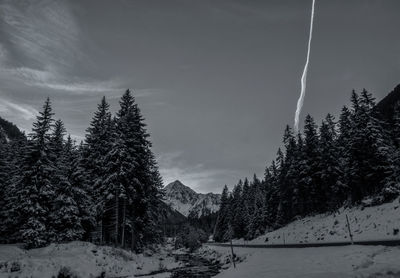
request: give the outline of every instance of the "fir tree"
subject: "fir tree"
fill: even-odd
[[[109,109],[109,105],[104,97],[103,97],[87,130],[86,139],[82,151],[82,156],[81,163],[89,178],[88,180],[90,189],[97,214],[96,218],[98,225],[97,235],[100,241],[101,242],[110,241],[108,228],[106,230],[106,221],[104,213],[107,201],[112,193],[108,189],[105,183],[107,170],[106,161],[105,157],[110,152],[112,147],[113,123]]]
[[[50,239],[54,237],[54,231],[49,222],[49,216],[52,210],[51,205],[56,196],[55,188],[51,181],[51,179],[55,172],[55,169],[51,159],[52,157],[50,146],[50,130],[53,124],[51,104],[49,99],[47,99],[36,121],[33,125],[32,133],[30,135],[31,139],[24,150],[24,156],[21,167],[21,176],[15,177],[13,188],[15,188],[14,194],[19,198],[14,205],[17,213],[17,217],[20,224],[18,233],[20,239],[29,247],[37,247],[45,245]]]
[[[57,120],[54,125],[54,129],[50,143],[52,148],[53,160],[53,164],[56,168],[52,177],[52,181],[56,195],[56,197],[52,203],[52,210],[50,216],[51,221],[54,231],[54,237],[50,240],[53,242],[60,242],[78,240],[82,238],[84,231],[81,222],[81,217],[78,204],[77,193],[80,189],[72,186],[70,180],[68,179],[70,158],[67,152],[71,152],[71,141],[66,145],[64,138],[66,131],[63,123],[61,120]]]
[[[320,211],[336,210],[340,206],[343,197],[342,194],[343,189],[339,181],[340,176],[342,175],[339,163],[339,150],[336,141],[337,137],[336,126],[332,115],[328,114],[320,127],[320,140],[319,145],[320,157],[321,157],[319,166],[318,166],[322,190],[322,194],[320,196]]]
[[[218,242],[223,240],[225,234],[228,229],[229,224],[228,213],[230,207],[229,200],[229,194],[228,187],[225,185],[222,192],[221,197],[220,208],[218,212],[218,215],[215,227],[213,236],[214,240]]]

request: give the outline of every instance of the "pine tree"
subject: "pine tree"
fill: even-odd
[[[9,231],[9,224],[6,223],[10,221],[8,214],[8,208],[10,200],[10,176],[12,172],[10,165],[10,147],[5,138],[0,138],[0,209],[0,223],[2,223],[0,226],[0,242],[6,243]],[[2,131],[0,126],[0,136]]]
[[[232,225],[234,237],[238,238],[242,238],[244,235],[244,229],[245,231],[244,222],[244,218],[243,220],[244,214],[243,199],[242,190],[243,184],[242,180],[239,180],[238,184],[235,186],[232,192],[232,202],[231,206],[233,215],[233,221]]]
[[[275,228],[275,224],[277,223],[277,218],[279,203],[280,203],[279,196],[279,189],[278,170],[275,161],[272,161],[271,166],[266,168],[264,177],[265,179],[265,183],[266,191],[265,195],[264,214],[264,220],[266,229],[271,229]]]
[[[71,187],[71,193],[76,204],[79,212],[80,223],[84,232],[82,236],[82,240],[90,240],[92,231],[95,226],[96,215],[95,206],[91,192],[90,185],[90,177],[83,166],[82,159],[83,144],[77,149],[74,142],[70,136],[68,136],[64,148],[64,152],[67,170],[66,175]]]
[[[318,173],[320,169],[318,167],[320,163],[320,153],[318,149],[319,144],[319,140],[317,132],[317,127],[315,123],[313,118],[309,115],[307,115],[305,120],[304,131],[304,138],[303,159],[305,160],[303,166],[304,166],[301,170],[301,178],[300,184],[304,191],[303,195],[305,199],[301,201],[304,202],[305,215],[310,214],[311,212],[320,211],[319,205],[320,207],[319,198],[324,194],[321,185],[321,181],[319,177]]]
[[[399,151],[400,143],[400,106],[398,103],[394,109],[392,132],[393,144],[391,148],[390,154],[388,155],[390,162],[390,172],[383,182],[384,184],[382,194],[384,201],[388,201],[392,200],[397,197],[400,193],[400,149]]]
[[[251,217],[248,231],[247,238],[253,239],[263,234],[266,228],[265,223],[263,217],[263,211],[265,199],[264,198],[264,194],[261,181],[257,177],[254,173],[252,188],[253,186],[254,196],[253,211]]]
[[[18,215],[16,210],[18,202],[17,190],[15,188],[17,180],[21,177],[22,173],[21,167],[24,155],[24,151],[26,150],[27,143],[25,135],[21,135],[16,137],[11,141],[4,145],[5,149],[2,153],[5,155],[0,158],[4,161],[2,173],[7,173],[7,176],[3,175],[3,181],[5,182],[3,185],[2,194],[3,198],[0,213],[0,231],[0,241],[8,243],[16,242],[21,240],[19,233],[19,222]]]
[[[67,146],[64,139],[66,131],[63,123],[61,120],[57,120],[54,125],[54,128],[50,143],[52,149],[53,159],[53,164],[56,168],[52,177],[52,182],[57,197],[52,201],[52,208],[50,216],[51,221],[54,231],[54,237],[50,240],[53,242],[62,242],[82,239],[84,232],[81,222],[81,217],[77,198],[77,191],[82,189],[75,187],[73,187],[68,177],[69,175],[69,170],[70,158],[67,152],[70,152],[71,145],[71,141],[69,141]]]
[[[87,130],[86,139],[82,151],[82,156],[81,163],[89,178],[89,186],[97,214],[96,218],[98,225],[97,232],[97,236],[100,242],[110,242],[109,230],[106,224],[108,220],[105,215],[107,202],[112,196],[113,192],[109,191],[105,183],[107,170],[106,161],[105,156],[111,151],[113,140],[112,142],[113,132],[113,123],[109,109],[109,105],[104,97],[103,97]]]
[[[321,160],[320,161],[320,165],[318,166],[322,190],[319,201],[320,210],[321,212],[331,210],[331,211],[337,209],[341,205],[342,197],[342,188],[339,179],[342,174],[339,163],[339,150],[336,141],[337,137],[336,126],[332,115],[328,114],[320,127],[320,135],[319,148]]]
[[[243,220],[243,234],[245,239],[248,239],[247,236],[249,230],[250,220],[252,214],[253,204],[253,194],[251,190],[250,184],[247,178],[245,178],[243,182],[242,198],[243,214],[242,218]]]
[[[349,179],[351,175],[350,168],[350,152],[352,133],[353,129],[352,118],[352,113],[345,105],[341,111],[338,124],[339,128],[339,132],[337,140],[338,156],[338,161],[339,167],[341,174],[338,179],[338,186],[335,190],[335,194],[338,199],[342,202],[346,200],[350,194],[349,183]]]
[[[388,134],[383,130],[381,121],[376,117],[374,108],[375,104],[372,95],[365,90],[363,90],[360,97],[353,92],[352,97],[352,130],[349,149],[349,159],[348,182],[352,202],[359,202],[364,197],[377,193],[378,189],[382,187],[383,180],[387,177],[390,172],[388,163],[390,150],[388,142]]]
[[[133,190],[134,194],[130,194],[131,198],[130,215],[133,231],[141,236],[137,244],[143,244],[158,241],[161,235],[160,230],[156,227],[155,218],[159,208],[158,207],[161,197],[162,180],[159,174],[157,165],[153,154],[151,150],[152,145],[149,139],[149,135],[147,131],[143,116],[130,91],[128,89],[123,96],[120,103],[121,108],[117,116],[117,131],[123,143],[127,149],[127,157],[131,157],[131,159],[125,159],[127,164],[130,168],[129,176],[135,175],[133,180],[126,189],[128,192]]]
[[[49,99],[47,99],[36,121],[33,125],[32,133],[30,135],[31,140],[28,143],[24,152],[24,156],[21,167],[21,176],[15,177],[14,184],[12,185],[15,190],[13,193],[18,197],[14,205],[19,223],[19,239],[23,241],[29,247],[37,247],[45,245],[50,239],[54,237],[54,231],[49,222],[49,216],[51,212],[51,205],[56,196],[55,190],[50,178],[54,175],[55,169],[51,159],[52,157],[50,146],[50,136],[49,132],[53,124],[51,104]]]
[[[222,192],[221,197],[220,208],[218,212],[218,215],[214,231],[213,237],[215,241],[219,242],[223,240],[224,236],[228,229],[229,224],[228,213],[230,207],[229,200],[229,194],[228,187],[225,185]]]

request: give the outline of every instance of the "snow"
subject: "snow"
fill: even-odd
[[[277,230],[269,232],[245,244],[281,244],[300,243],[313,243],[350,241],[346,221],[346,214],[348,216],[354,241],[393,239],[400,239],[400,200],[397,199],[390,203],[386,203],[378,206],[368,206],[370,207],[361,206],[349,208],[341,208],[338,213],[328,214],[321,214],[297,220]],[[243,239],[233,241],[238,244],[244,243]]]
[[[216,276],[216,278],[247,278],[266,277],[270,278],[305,277],[400,277],[400,247],[368,246],[351,245],[338,247],[298,248],[269,248],[263,249],[234,247],[234,252],[243,262],[238,263],[235,270],[231,264],[227,270]],[[367,201],[362,205],[350,208],[342,208],[336,213],[316,215],[297,220],[277,230],[269,232],[251,241],[245,242],[241,239],[233,242],[237,244],[245,243],[249,245],[254,244],[314,243],[350,241],[346,222],[346,215],[348,216],[353,236],[355,241],[400,239],[400,200],[396,199],[392,202],[376,206],[370,206]],[[226,258],[231,254],[230,245],[225,247],[213,246],[208,247]]]
[[[170,269],[180,266],[180,263],[175,261],[174,257],[170,255],[170,250],[163,249],[159,248],[156,255],[148,256],[141,254],[137,254],[121,249],[103,246],[97,246],[90,243],[77,241],[65,244],[51,244],[47,247],[28,250],[23,250],[16,246],[8,245],[0,245],[0,278],[5,277],[36,277],[47,278],[56,277],[62,267],[65,267],[71,272],[78,275],[78,277],[98,277],[104,270],[109,277],[120,276],[132,277],[136,274],[143,274],[162,269]],[[156,277],[168,277],[168,274],[153,276]]]
[[[177,180],[169,184],[165,187],[166,197],[165,203],[186,217],[190,215],[199,217],[203,215],[215,212],[219,210],[220,200],[220,195],[211,193],[204,194],[195,192],[194,190]]]
[[[334,277],[373,277],[385,274],[392,273],[400,274],[400,247],[364,246],[351,245],[353,246],[333,247],[307,248],[292,249],[288,248],[276,249],[234,248],[234,252],[240,257],[245,257],[245,261],[236,265],[236,270],[233,266],[214,277],[219,278],[251,278],[266,277],[271,278],[308,277],[306,278],[319,277],[327,278]],[[230,249],[226,247],[219,247],[211,246],[210,248],[220,253],[228,255],[230,253]]]

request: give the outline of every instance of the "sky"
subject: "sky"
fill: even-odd
[[[96,107],[102,96],[106,96],[113,111],[118,111],[118,99],[128,87],[132,90],[146,120],[155,152],[165,184],[178,179],[199,192],[221,192],[223,185],[233,186],[241,178],[255,174],[262,177],[265,167],[275,158],[286,124],[292,125],[297,101],[300,91],[300,80],[306,56],[312,0],[130,0],[44,1],[0,0],[0,116],[12,122],[28,133],[47,95],[51,98],[56,117],[63,120],[69,133],[78,140],[82,140]],[[328,111],[337,116],[342,106],[348,104],[351,90],[359,91],[366,87],[379,101],[400,82],[400,0],[316,0],[314,28],[305,100],[301,116],[301,123],[306,115],[311,113],[319,124]]]

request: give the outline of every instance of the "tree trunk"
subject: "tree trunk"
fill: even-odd
[[[102,246],[103,242],[103,221],[101,217],[100,224],[100,243]]]
[[[135,249],[135,243],[136,245],[135,238],[135,232],[133,226],[133,222],[132,220],[131,229],[131,250],[134,251]]]
[[[119,203],[118,190],[116,190],[115,203],[115,245],[118,246],[118,235],[119,231],[118,227],[119,221]]]
[[[122,234],[121,239],[122,247],[125,247],[125,231],[126,215],[126,201],[124,197],[123,202],[123,213],[122,218],[123,216],[122,223]]]

